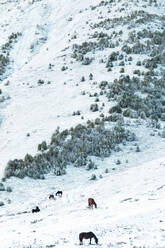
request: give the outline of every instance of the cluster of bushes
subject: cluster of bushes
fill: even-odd
[[[38,85],[40,86],[46,84],[51,84],[51,82],[49,81],[45,82],[43,79],[39,79],[37,82]]]
[[[3,183],[0,183],[0,191],[3,191],[12,192],[12,188],[9,186],[6,187],[6,189]]]
[[[6,69],[6,67],[9,63],[9,56],[7,55],[0,54],[0,76],[3,75]],[[2,80],[1,76],[0,79],[1,80]]]
[[[60,175],[65,174],[65,169],[67,165],[71,164],[76,167],[85,166],[88,170],[94,167],[93,163],[89,160],[89,156],[108,157],[118,144],[122,142],[131,141],[135,140],[135,135],[128,130],[125,129],[122,125],[118,124],[114,127],[110,129],[105,127],[104,122],[100,122],[96,124],[92,122],[88,121],[88,125],[78,125],[74,128],[60,132],[58,128],[53,135],[52,134],[50,145],[47,145],[46,142],[42,142],[38,147],[39,151],[42,151],[42,153],[32,156],[27,154],[24,159],[16,159],[8,162],[7,166],[5,170],[5,178],[10,178],[8,177],[15,176],[21,178],[28,176],[37,179],[43,179],[45,174],[53,171],[56,175]]]
[[[75,44],[72,48],[73,50],[73,57],[79,61],[83,61],[85,56],[97,50],[103,50],[109,48],[113,48],[117,46],[117,43],[122,43],[121,51],[115,49],[114,51],[110,50],[111,52],[107,58],[101,61],[110,73],[115,66],[121,66],[120,71],[122,74],[119,79],[115,79],[113,83],[110,83],[106,81],[102,81],[99,86],[101,90],[100,95],[106,95],[109,101],[114,101],[118,103],[109,110],[109,114],[121,114],[125,117],[137,118],[139,117],[144,119],[149,118],[156,121],[159,119],[163,121],[165,120],[165,109],[164,105],[165,87],[164,81],[165,79],[165,75],[162,73],[164,69],[165,61],[164,39],[165,35],[164,26],[164,20],[162,17],[148,13],[142,10],[130,12],[129,15],[121,17],[104,19],[97,23],[91,24],[90,27],[95,31],[89,38],[94,40],[84,42],[80,45]],[[132,72],[135,76],[131,78],[125,74],[125,70],[124,66],[132,63],[134,57],[129,55],[136,55],[141,54],[147,55],[145,59],[137,61],[135,69]],[[124,41],[119,37],[123,34],[122,30],[116,31],[113,29],[120,25],[126,25],[130,30],[128,33],[128,38]],[[113,4],[113,1],[102,1],[98,6],[92,6],[92,10],[102,6]],[[160,28],[153,30],[149,29],[152,22],[159,23]],[[97,103],[95,103],[90,105],[90,110],[94,112],[99,110]],[[139,31],[135,29],[135,24],[139,26],[145,24],[145,28]],[[110,30],[112,30],[111,34],[109,34]],[[141,71],[143,67],[145,71]],[[98,97],[96,101],[100,101]]]
[[[1,49],[3,53],[7,53],[7,51],[11,49],[13,46],[13,44],[17,42],[18,37],[19,37],[23,34],[19,32],[16,33],[12,33],[8,38],[8,41],[3,45],[2,45]]]
[[[5,191],[10,192],[8,193],[12,192],[12,188],[9,186],[5,187],[3,183],[0,182],[0,192]],[[1,201],[0,199],[0,207],[4,206],[5,205],[4,201]],[[7,201],[9,205],[11,202],[12,201],[8,199]]]
[[[83,65],[88,65],[92,62],[93,58],[85,56],[88,52],[93,51],[96,49],[97,45],[97,43],[93,42],[85,42],[83,43],[82,44],[82,45],[75,44],[72,46],[72,50],[73,52],[71,56],[73,56],[71,57],[77,60],[75,61],[79,61],[82,62]]]
[[[113,18],[109,18],[105,19],[104,20],[99,22],[100,23],[96,23],[92,25],[91,24],[92,29],[101,28],[106,28],[104,29],[109,30],[115,26],[113,25],[117,26],[122,25],[127,25],[131,23],[132,21],[132,20],[143,17],[150,18],[151,15],[147,13],[142,10],[138,10],[140,11],[135,11],[131,13],[130,14],[130,15],[122,17],[123,16]]]
[[[110,36],[105,33],[101,32],[96,32],[89,38],[93,38],[97,40],[95,41],[84,42],[80,45],[78,44],[74,44],[72,47],[72,58],[76,59],[76,61],[79,61],[83,63],[81,64],[89,64],[91,63],[93,59],[86,56],[89,52],[95,53],[93,52],[97,51],[101,51],[105,49],[106,48],[114,48],[118,46],[119,44],[120,43],[116,40],[115,40],[117,36],[122,34],[122,32],[117,33],[114,31]]]
[[[144,78],[146,79],[141,80],[137,77],[130,78],[128,75],[126,76],[123,75],[119,80],[115,79],[113,83],[109,83],[105,81],[100,82],[99,86],[101,90],[107,96],[108,100],[117,102],[116,106],[111,107],[109,111],[110,114],[115,113],[122,113],[126,117],[136,118],[138,117],[145,118],[149,118],[157,120],[159,119],[164,120],[165,112],[165,103],[164,99],[165,95],[165,84],[163,84],[165,77],[158,80],[156,78],[155,81],[150,76]],[[137,94],[138,91],[141,94]]]
[[[92,24],[90,26],[93,30],[98,29],[93,34],[89,36],[90,41],[86,41],[81,44],[74,44],[72,47],[72,57],[86,65],[90,64],[94,58],[88,57],[86,56],[93,53],[93,55],[96,51],[105,49],[118,47],[120,43],[122,47],[121,52],[115,51],[110,54],[106,61],[102,59],[102,62],[106,64],[106,67],[109,72],[111,72],[114,66],[123,66],[120,69],[120,73],[126,73],[124,68],[126,60],[131,64],[133,59],[131,56],[127,58],[127,55],[136,54],[144,54],[149,57],[143,61],[138,61],[137,65],[138,67],[142,65],[150,71],[145,72],[145,73],[138,68],[132,72],[140,77],[146,74],[153,76],[157,74],[154,70],[158,68],[160,69],[163,65],[165,60],[165,54],[163,45],[165,33],[163,26],[164,20],[157,15],[153,15],[146,12],[142,10],[132,12],[127,16],[116,18],[109,18],[105,19],[98,23]],[[124,41],[120,38],[123,34],[122,30],[118,31],[115,31],[114,28],[120,25],[127,25],[131,23],[138,23],[138,25],[146,24],[146,28],[141,31],[134,30],[132,25],[131,30],[128,34],[128,39]],[[150,23],[154,21],[155,22],[159,22],[160,29],[150,31]],[[100,6],[94,6],[97,7],[107,5],[113,3],[110,1],[102,1]],[[121,60],[118,64],[113,62]],[[108,33],[110,29],[112,30],[111,34]],[[101,30],[99,33],[99,28]]]
[[[0,55],[0,80],[2,80],[2,76],[5,72],[6,71],[6,67],[7,67],[10,61],[9,57],[9,53],[10,49],[12,49],[14,43],[17,42],[18,37],[22,35],[21,33],[17,32],[18,33],[13,33],[8,37],[8,41],[3,45],[2,44],[1,51],[2,53]]]

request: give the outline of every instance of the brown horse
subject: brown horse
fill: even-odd
[[[98,243],[98,239],[94,233],[92,232],[83,232],[79,234],[80,245],[84,244],[83,243],[83,239],[90,239],[90,243],[88,244],[91,244],[91,239],[94,238],[97,245]]]
[[[55,199],[54,195],[52,194],[50,194],[49,197],[49,199]]]
[[[94,199],[92,198],[88,198],[88,206],[89,208],[93,208],[93,204],[94,205],[96,209],[97,207],[97,205]]]

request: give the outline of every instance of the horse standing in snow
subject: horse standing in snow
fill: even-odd
[[[49,197],[49,199],[54,199],[55,201],[55,198],[53,194],[50,194]]]
[[[98,243],[98,239],[94,233],[92,232],[83,232],[79,234],[80,245],[84,244],[83,243],[83,239],[90,239],[90,243],[88,244],[91,244],[91,239],[94,238],[97,245]]]
[[[57,197],[58,195],[62,197],[62,193],[63,195],[62,191],[57,191],[56,194]]]
[[[94,199],[92,198],[88,198],[88,206],[89,208],[93,208],[93,204],[94,205],[96,209],[97,207],[97,205]]]
[[[32,209],[32,213],[39,212],[40,210],[38,206],[37,205],[35,209]]]

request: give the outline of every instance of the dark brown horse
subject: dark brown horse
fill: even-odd
[[[32,213],[39,212],[40,210],[38,206],[37,205],[35,209],[32,209]]]
[[[49,199],[55,199],[54,195],[52,194],[50,194],[49,197]]]
[[[80,245],[84,244],[83,243],[83,239],[90,239],[90,243],[88,244],[91,244],[91,239],[94,238],[97,245],[98,243],[98,239],[94,233],[92,232],[83,232],[79,234]]]
[[[96,209],[97,207],[97,205],[94,199],[92,198],[88,198],[88,206],[89,208],[93,208],[93,204],[94,205]]]
[[[61,191],[57,191],[56,194],[56,196],[61,196],[62,197],[63,192]]]

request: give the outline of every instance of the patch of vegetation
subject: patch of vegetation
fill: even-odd
[[[9,161],[5,170],[5,178],[10,178],[8,177],[15,176],[21,178],[28,176],[37,179],[41,179],[42,175],[52,171],[57,175],[61,175],[66,173],[65,169],[67,165],[71,164],[76,167],[85,166],[89,169],[94,168],[95,166],[92,161],[88,160],[90,156],[104,157],[108,157],[118,144],[124,141],[124,142],[135,140],[135,135],[118,123],[111,129],[105,128],[104,122],[98,123],[96,124],[88,120],[87,126],[78,124],[75,128],[67,129],[61,132],[57,129],[55,133],[52,135],[50,145],[47,145],[47,150],[45,150],[40,154],[33,156],[27,154],[24,159],[17,159]]]
[[[0,48],[1,52],[0,57],[0,80],[4,79],[3,78],[4,72],[5,74],[6,69],[10,62],[9,52],[13,47],[14,45],[17,41],[18,37],[22,35],[21,33],[17,32],[18,33],[13,33],[8,37],[8,41]]]
[[[165,83],[164,85],[165,76],[159,79],[149,76],[145,76],[145,78],[140,80],[138,77],[133,77],[131,78],[127,75],[122,75],[119,80],[115,79],[113,83],[100,83],[99,87],[104,90],[105,94],[109,101],[114,101],[118,103],[110,109],[109,112],[110,114],[115,113],[122,113],[126,117],[136,118],[139,117],[143,119],[150,118],[151,120],[154,119],[158,121],[159,119],[164,120],[165,112]]]

